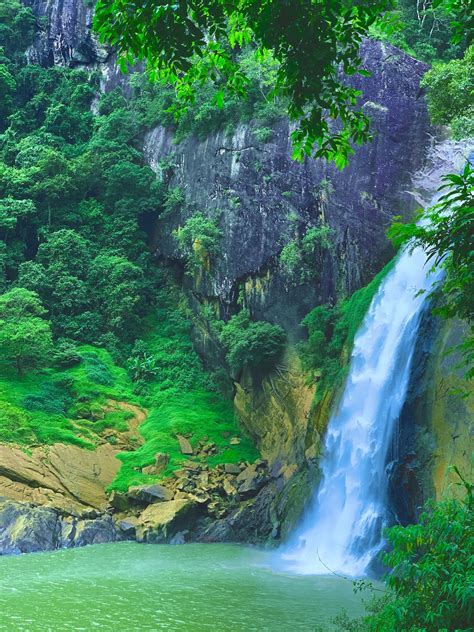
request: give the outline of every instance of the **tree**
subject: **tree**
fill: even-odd
[[[463,59],[457,59],[444,63],[437,64],[423,77],[422,86],[428,88],[427,99],[430,116],[433,123],[451,126],[452,131],[455,138],[466,138],[474,136],[474,44],[466,52]]]
[[[300,123],[292,135],[296,157],[313,154],[335,160],[339,167],[344,166],[353,150],[352,143],[360,144],[369,138],[369,120],[356,106],[360,92],[341,79],[340,69],[347,77],[362,72],[359,48],[370,27],[382,21],[383,12],[394,7],[392,0],[362,0],[356,3],[348,0],[325,2],[310,0],[240,0],[232,4],[221,0],[184,0],[176,4],[155,0],[99,0],[96,8],[95,27],[103,41],[107,41],[116,48],[123,68],[140,60],[146,60],[151,77],[174,84],[178,102],[177,115],[194,103],[196,87],[210,80],[220,87],[214,99],[222,106],[225,96],[234,93],[245,95],[250,79],[236,59],[236,54],[243,46],[252,46],[256,58],[274,57],[278,65],[275,93],[289,100],[288,112],[291,119]],[[329,124],[337,119],[339,124]]]
[[[22,374],[26,366],[35,367],[45,363],[52,350],[52,340],[50,324],[42,318],[46,312],[41,303],[37,294],[23,288],[15,288],[0,296],[0,357],[4,360],[15,364],[18,374]]]
[[[262,371],[269,371],[283,351],[286,340],[286,334],[280,326],[264,321],[252,321],[248,310],[244,309],[223,326],[220,337],[220,341],[227,350],[226,358],[233,372],[237,374],[245,367]]]
[[[112,331],[125,338],[132,339],[138,325],[138,316],[142,310],[143,304],[143,290],[145,282],[142,269],[124,257],[105,252],[98,255],[93,261],[88,279],[89,291],[89,302],[95,306],[95,311],[101,315],[103,319],[105,331]]]

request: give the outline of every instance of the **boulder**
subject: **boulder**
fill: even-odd
[[[0,555],[13,554],[50,550],[57,548],[59,544],[61,527],[57,513],[52,509],[37,507],[24,503],[18,503],[4,499],[0,504]]]
[[[103,516],[94,520],[74,520],[72,529],[68,535],[63,522],[62,529],[60,546],[73,547],[77,547],[94,544],[100,544],[117,541],[120,538],[116,530],[113,522],[111,516]]]
[[[239,475],[241,471],[240,468],[237,464],[227,463],[225,464],[224,465],[224,469],[226,473]]]
[[[183,499],[158,503],[151,505],[144,510],[138,518],[136,529],[136,539],[140,542],[167,542],[178,532],[183,530],[191,517],[195,505],[189,500]]]
[[[255,464],[247,467],[237,476],[236,481],[239,493],[245,496],[249,496],[258,492],[263,486],[268,478],[258,472]]]
[[[177,437],[180,447],[181,453],[187,455],[192,455],[193,453],[193,449],[188,439],[181,435],[177,435]]]
[[[155,456],[155,465],[158,472],[159,473],[165,470],[169,463],[169,458],[170,460],[169,454],[165,453],[157,453]]]
[[[135,486],[130,488],[127,495],[130,500],[145,504],[149,504],[164,501],[170,501],[173,497],[173,493],[170,489],[158,484],[151,484],[153,485]]]
[[[118,511],[125,511],[130,507],[130,502],[128,497],[126,494],[113,490],[109,497],[109,502],[112,507]]]
[[[155,476],[158,475],[158,470],[156,466],[154,465],[150,465],[142,468],[141,471],[143,474],[151,476]]]
[[[138,521],[136,517],[132,516],[128,516],[124,518],[117,521],[116,524],[117,529],[126,537],[134,538],[136,532],[136,528]]]
[[[223,488],[225,492],[228,496],[233,496],[237,495],[237,490],[234,486],[228,479],[224,479],[223,484]]]

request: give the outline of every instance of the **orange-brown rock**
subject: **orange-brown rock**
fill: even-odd
[[[108,504],[105,489],[114,480],[121,463],[116,459],[117,449],[107,444],[100,445],[94,452],[70,445],[57,444],[32,449],[30,454],[9,445],[0,445],[0,496],[13,500],[27,502],[53,508],[72,515],[81,516],[105,511]]]

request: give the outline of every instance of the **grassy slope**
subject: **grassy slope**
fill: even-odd
[[[99,440],[99,433],[108,427],[120,430],[125,427],[127,412],[110,412],[105,415],[102,408],[108,399],[127,399],[137,402],[132,392],[132,385],[125,370],[114,365],[107,351],[87,346],[78,348],[83,359],[79,365],[65,369],[49,368],[20,376],[12,369],[3,366],[0,372],[0,441],[14,443],[26,447],[38,444],[69,443],[92,449]]]
[[[215,390],[212,375],[204,370],[190,340],[190,325],[179,309],[160,309],[150,324],[150,333],[145,339],[147,349],[158,361],[159,370],[142,395],[140,400],[148,409],[148,417],[139,429],[145,440],[144,445],[134,452],[123,452],[119,457],[123,465],[111,488],[124,491],[128,486],[149,482],[155,479],[140,472],[141,468],[154,464],[156,452],[167,452],[170,456],[169,466],[160,476],[167,476],[190,458],[181,454],[176,434],[188,435],[193,446],[200,440],[216,443],[218,452],[207,459],[209,465],[243,460],[252,461],[258,457],[258,453],[249,438],[242,434],[235,417],[232,404]],[[230,445],[230,437],[240,437],[240,445]]]
[[[157,358],[159,371],[152,381],[148,383],[139,395],[134,393],[134,385],[125,369],[115,365],[107,350],[86,346],[80,347],[81,363],[71,368],[61,369],[50,368],[28,373],[20,377],[12,368],[0,367],[0,441],[19,445],[28,448],[38,444],[68,443],[91,449],[103,440],[102,433],[109,428],[126,431],[129,412],[116,410],[105,413],[103,409],[109,399],[134,403],[148,409],[148,417],[140,428],[145,443],[135,451],[122,452],[119,457],[123,465],[111,488],[124,491],[131,485],[155,481],[156,477],[144,475],[140,469],[154,463],[156,452],[167,452],[170,456],[169,464],[162,477],[168,475],[190,458],[181,454],[176,434],[188,435],[192,444],[200,440],[216,443],[218,453],[206,459],[209,465],[243,460],[254,461],[259,455],[249,438],[243,435],[234,416],[232,404],[214,389],[212,375],[204,370],[191,342],[189,322],[177,308],[160,309],[148,324],[150,333],[145,338],[148,352]],[[240,445],[230,445],[230,437],[240,437]]]

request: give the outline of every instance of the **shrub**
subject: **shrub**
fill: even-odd
[[[72,380],[65,379],[61,380],[56,380],[52,382],[42,384],[38,392],[34,394],[28,395],[22,400],[22,407],[29,411],[39,411],[47,413],[65,416],[73,402],[71,394]]]
[[[227,350],[226,358],[234,374],[238,374],[244,367],[265,371],[271,369],[284,349],[286,338],[286,334],[280,326],[264,321],[251,321],[249,311],[244,309],[223,326],[220,341]]]
[[[472,492],[474,486],[463,480],[466,492],[464,498],[448,498],[438,503],[430,501],[417,524],[404,527],[396,526],[387,530],[386,535],[392,548],[384,557],[384,562],[392,569],[384,580],[390,590],[382,599],[374,600],[370,607],[370,614],[360,620],[352,621],[345,616],[338,618],[341,629],[353,632],[392,632],[396,630],[411,632],[471,632],[474,618],[474,559],[472,555],[474,548],[474,506]]]
[[[288,242],[283,248],[279,257],[279,261],[280,267],[285,277],[293,284],[298,285],[319,278],[321,270],[323,266],[323,253],[331,247],[332,229],[326,225],[308,228],[302,237],[298,237]]]
[[[268,127],[260,127],[262,128],[257,128],[253,130],[253,134],[256,139],[259,143],[266,143],[272,138],[273,134],[273,129]]]
[[[89,380],[97,384],[104,386],[113,386],[114,382],[114,378],[111,372],[104,362],[96,355],[90,352],[82,352],[82,358],[85,363],[86,375]]]
[[[163,210],[160,217],[163,218],[167,217],[177,212],[184,206],[185,202],[185,196],[182,188],[178,186],[169,188],[164,197]]]
[[[187,220],[184,225],[176,230],[173,234],[177,242],[179,252],[186,258],[186,270],[191,274],[200,269],[210,270],[211,263],[211,259],[219,253],[219,241],[222,235],[221,231],[217,225],[216,220],[207,217],[201,213],[196,213]]]
[[[444,63],[436,64],[431,70],[427,72],[422,81],[422,85],[428,89],[427,98],[430,115],[434,124],[450,125],[456,138],[468,137],[474,130],[474,108],[472,98],[474,87],[474,45],[467,50],[463,59],[457,59]]]
[[[68,368],[80,363],[82,360],[81,356],[76,346],[72,342],[65,340],[60,340],[56,346],[53,353],[53,360],[55,365],[61,368]]]

